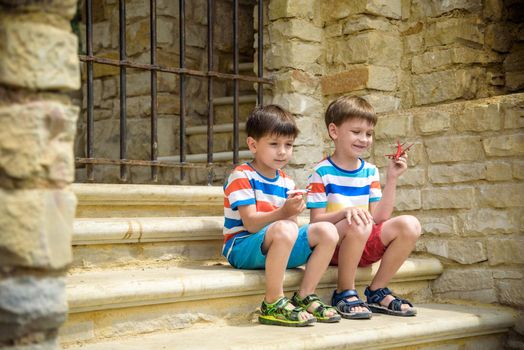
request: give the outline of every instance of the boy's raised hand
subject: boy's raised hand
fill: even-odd
[[[392,178],[397,178],[403,173],[406,171],[408,166],[407,161],[407,153],[403,156],[399,157],[398,161],[394,159],[390,160],[389,165],[388,163],[387,177]]]

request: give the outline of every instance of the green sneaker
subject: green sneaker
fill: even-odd
[[[273,303],[269,304],[263,301],[261,307],[261,314],[258,321],[262,324],[271,325],[277,325],[291,327],[299,327],[306,326],[315,322],[316,322],[316,318],[311,318],[307,320],[299,320],[299,313],[306,311],[300,307],[296,307],[292,304],[288,298],[282,297]],[[291,311],[286,308],[289,303],[294,306],[294,307]]]

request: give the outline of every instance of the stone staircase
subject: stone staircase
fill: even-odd
[[[342,320],[339,324],[318,324],[300,330],[261,325],[256,322],[256,310],[264,294],[264,271],[233,270],[220,255],[222,243],[222,188],[212,186],[187,186],[75,184],[71,186],[78,198],[77,218],[74,225],[73,245],[74,259],[67,280],[67,287],[70,315],[60,334],[61,347],[65,349],[284,349],[358,349],[433,348],[497,349],[503,344],[507,330],[514,324],[512,313],[492,306],[435,304],[428,304],[432,299],[430,283],[441,274],[443,267],[437,259],[423,256],[412,257],[403,265],[390,286],[396,292],[416,302],[420,314],[412,318],[400,318],[378,315],[367,321]],[[330,267],[319,284],[318,293],[327,300],[336,282],[336,269]],[[286,271],[285,290],[290,293],[298,288],[304,270],[299,268]],[[360,291],[370,280],[378,266],[358,270],[357,280]]]

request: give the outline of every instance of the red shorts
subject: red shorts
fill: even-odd
[[[371,233],[367,241],[365,246],[358,266],[363,267],[368,266],[381,259],[384,253],[386,248],[382,242],[380,238],[382,227],[382,223],[377,225],[373,225]],[[330,265],[334,266],[338,266],[338,260],[339,246],[337,246],[333,255]]]

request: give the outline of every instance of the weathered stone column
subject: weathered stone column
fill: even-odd
[[[319,1],[289,0],[272,0],[267,2],[264,42],[265,65],[266,75],[272,78],[275,82],[271,88],[271,98],[264,100],[270,103],[275,103],[289,110],[296,118],[297,124],[301,132],[295,143],[293,158],[286,170],[295,180],[298,186],[305,186],[308,173],[314,163],[323,157],[323,149],[325,130],[322,117],[324,109],[322,96],[319,85],[319,80],[323,72],[321,61],[323,53],[323,33],[320,12],[321,5]]]
[[[58,329],[67,317],[67,305],[64,276],[71,259],[71,233],[76,204],[75,195],[65,187],[72,182],[74,173],[73,144],[78,108],[72,105],[66,93],[80,88],[80,77],[77,51],[78,40],[71,30],[70,21],[76,11],[76,0],[21,1],[11,0],[0,0],[0,349],[58,349],[57,337]]]

